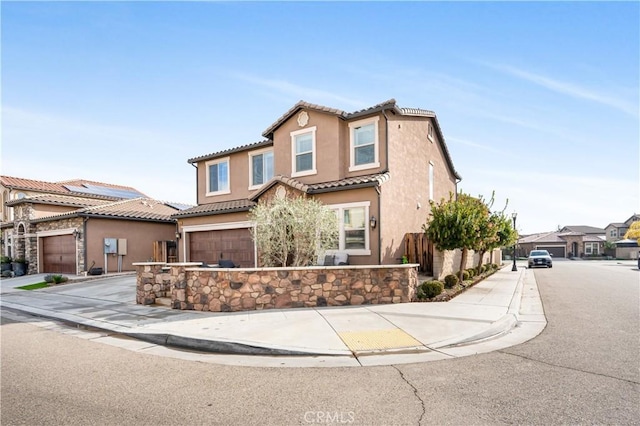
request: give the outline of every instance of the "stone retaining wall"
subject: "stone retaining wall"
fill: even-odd
[[[157,263],[136,263],[137,275],[137,304],[154,304],[157,297],[170,297],[173,309],[225,312],[262,309],[397,303],[409,302],[413,300],[418,282],[416,265],[354,266],[309,267],[305,268],[254,268],[250,269],[200,268],[188,263],[169,264]]]

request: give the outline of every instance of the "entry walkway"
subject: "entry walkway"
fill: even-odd
[[[41,281],[43,276],[30,276],[3,280],[0,306],[5,310],[16,311],[98,330],[99,337],[113,340],[120,336],[128,336],[127,345],[137,348],[145,348],[146,353],[161,352],[169,348],[179,348],[212,354],[219,360],[235,356],[244,357],[244,365],[273,365],[292,364],[334,366],[381,365],[446,359],[492,351],[524,342],[538,335],[547,326],[533,272],[521,266],[516,273],[507,266],[448,302],[311,308],[215,313],[173,310],[165,307],[135,305],[135,276],[131,274],[111,276],[31,291],[18,290],[13,287]]]

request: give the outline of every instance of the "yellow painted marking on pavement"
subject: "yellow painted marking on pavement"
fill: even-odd
[[[351,351],[360,351],[407,348],[424,346],[420,342],[402,330],[397,328],[395,329],[371,330],[363,331],[354,331],[338,333],[339,336]]]

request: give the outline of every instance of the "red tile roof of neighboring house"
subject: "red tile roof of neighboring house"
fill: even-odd
[[[30,196],[20,199],[11,200],[5,203],[8,206],[15,206],[23,203],[42,204],[80,207],[78,208],[93,206],[102,205],[112,202],[111,200],[98,199],[72,196],[60,194],[40,194]]]
[[[124,197],[108,195],[93,194],[89,192],[75,191],[67,187],[93,187],[106,188],[115,190],[128,191],[137,193],[141,196],[145,195],[134,188],[128,186],[118,185],[81,179],[75,179],[56,182],[52,182],[7,176],[0,176],[0,184],[9,189],[51,193],[72,194],[84,197],[90,197],[108,199],[120,199]]]

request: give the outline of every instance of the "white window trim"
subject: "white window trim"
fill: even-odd
[[[266,148],[249,152],[248,156],[249,166],[249,185],[248,189],[253,190],[258,189],[268,182],[267,180],[261,184],[256,185],[252,185],[253,179],[253,157],[258,155],[262,155],[269,152],[274,153],[273,147],[268,147],[270,148]],[[275,167],[275,155],[273,159],[274,161],[274,169]],[[275,176],[275,169],[274,174]]]
[[[327,205],[327,207],[335,211],[338,216],[339,228],[339,236],[338,249],[328,250],[325,253],[332,256],[338,252],[345,253],[351,256],[366,256],[371,255],[370,242],[370,231],[369,227],[370,207],[371,202],[367,201],[365,202],[359,202]],[[345,243],[345,234],[342,211],[349,208],[358,208],[363,206],[365,209],[365,249],[345,249],[344,245]]]
[[[231,181],[230,177],[231,173],[230,157],[226,157],[213,160],[205,162],[206,174],[206,196],[215,196],[227,194],[231,193]],[[227,176],[228,188],[225,190],[213,191],[209,191],[210,177],[210,166],[216,164],[224,163],[227,162]]]
[[[428,139],[432,142],[434,142],[434,135],[433,137],[434,128],[432,124],[432,123],[429,122],[428,125],[427,133]]]
[[[350,163],[349,172],[371,169],[380,167],[379,158],[379,126],[378,128],[379,116],[364,119],[349,123],[350,155]],[[374,161],[375,162],[361,165],[355,165],[355,143],[354,132],[355,128],[361,127],[373,123],[375,128],[374,133]]]
[[[291,140],[291,144],[292,168],[291,167],[292,172],[291,177],[296,177],[312,175],[317,174],[316,165],[317,150],[316,149],[316,132],[317,126],[311,127],[296,131],[290,133]],[[296,172],[296,144],[295,137],[306,133],[312,133],[312,169],[300,172]]]

